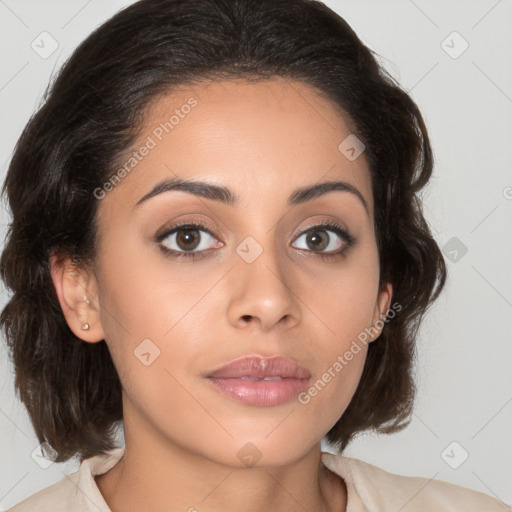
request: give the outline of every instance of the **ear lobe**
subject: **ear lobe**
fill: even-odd
[[[382,331],[384,325],[384,321],[387,315],[391,302],[393,291],[391,283],[386,283],[384,287],[380,290],[378,295],[374,311],[372,326],[374,330],[378,331],[376,335],[372,337],[371,341],[375,341],[380,335]]]
[[[99,342],[104,339],[104,333],[100,319],[99,308],[96,304],[97,290],[96,280],[92,271],[78,266],[70,257],[58,255],[54,250],[50,258],[51,276],[63,314],[69,327],[75,335],[84,341],[91,343]]]

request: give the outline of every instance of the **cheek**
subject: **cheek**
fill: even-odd
[[[307,308],[303,309],[308,318],[302,318],[311,326],[316,326],[311,330],[319,360],[319,369],[311,386],[298,401],[308,407],[313,415],[321,414],[329,424],[334,425],[348,405],[358,386],[366,359],[369,338],[368,329],[372,324],[378,289],[379,272],[376,246],[370,243],[344,262],[333,272],[334,266],[315,275],[315,280],[308,276],[302,286]],[[309,320],[310,312],[314,313]]]
[[[143,417],[157,429],[166,428],[168,434],[184,437],[184,432],[188,432],[192,440],[195,434],[193,428],[181,428],[180,425],[193,425],[200,417],[203,422],[209,420],[204,411],[186,390],[190,387],[188,376],[193,374],[193,363],[197,350],[191,322],[202,308],[193,306],[203,293],[200,286],[191,286],[190,279],[186,279],[182,273],[170,272],[166,275],[157,267],[140,258],[132,251],[130,259],[119,251],[116,258],[111,260],[105,273],[100,292],[102,299],[102,321],[108,346],[122,384],[124,397],[123,403],[125,422],[133,418]],[[213,429],[217,425],[208,425]],[[178,417],[179,421],[170,420]]]
[[[342,349],[346,343],[354,338],[371,325],[377,300],[379,279],[378,256],[374,245],[369,243],[367,247],[361,247],[346,259],[337,264],[330,264],[302,277],[299,294],[306,307],[302,309],[308,316],[312,311],[316,317],[315,323],[320,325],[315,331],[322,334],[322,344],[327,352]]]
[[[194,356],[214,322],[219,323],[218,308],[219,298],[214,294],[208,294],[218,280],[218,276],[214,268],[210,269],[184,271],[178,264],[169,262],[154,250],[117,240],[112,239],[113,243],[103,249],[99,290],[101,309],[101,319],[107,343],[119,375],[130,373],[136,375],[142,370],[157,380],[161,377],[148,371],[145,363],[152,361],[171,370],[174,365],[186,372]],[[186,269],[193,269],[189,263]],[[131,238],[127,236],[122,240]]]
[[[166,266],[164,257],[152,247],[150,241],[141,241],[141,234],[127,230],[123,235],[119,229],[117,233],[111,233],[107,243],[102,247],[101,260],[101,274],[99,282],[99,289],[105,330],[109,333],[112,341],[120,338],[130,338],[133,342],[142,337],[160,337],[172,326],[173,320],[179,313],[179,307],[183,302],[182,291],[187,289],[179,283],[182,275],[175,272],[171,275]],[[169,301],[170,290],[178,300]]]
[[[358,386],[363,370],[367,352],[367,346],[358,346],[348,347],[336,354],[324,365],[322,369],[315,377],[308,388],[298,396],[298,403],[307,411],[309,418],[322,418],[322,426],[325,432],[331,429],[343,414],[350,402]]]

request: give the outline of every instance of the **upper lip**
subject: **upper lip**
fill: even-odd
[[[246,356],[230,362],[218,368],[206,376],[213,378],[269,377],[273,377],[277,376],[283,378],[309,379],[311,376],[310,372],[305,368],[299,365],[292,360],[281,356],[266,357],[256,356]]]

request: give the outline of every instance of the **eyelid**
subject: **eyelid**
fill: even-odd
[[[200,228],[205,231],[217,240],[218,238],[213,232],[210,226],[201,220],[193,220],[189,221],[179,222],[170,226],[168,225],[165,226],[158,231],[155,236],[155,241],[159,243],[168,236],[181,229],[189,228],[192,229],[196,228]]]
[[[225,244],[218,239],[211,228],[203,220],[194,220],[188,221],[178,222],[169,226],[168,224],[158,231],[154,238],[156,246],[163,252],[166,257],[173,258],[177,260],[182,259],[187,260],[189,259],[193,261],[201,259],[219,247],[200,250],[186,251],[173,249],[162,244],[162,241],[181,230],[187,229],[194,230],[203,231],[205,232],[223,247]]]
[[[309,227],[302,228],[300,232],[296,235],[294,239],[316,229],[326,228],[324,229],[332,231],[346,239],[346,243],[351,243],[355,242],[355,239],[348,229],[342,226],[337,222],[333,220],[322,220],[318,221],[315,221],[308,226]]]

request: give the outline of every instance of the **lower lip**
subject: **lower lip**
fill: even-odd
[[[285,378],[281,380],[268,381],[262,380],[249,380],[237,378],[210,378],[207,379],[219,390],[233,399],[240,402],[250,405],[264,407],[277,406],[297,397],[298,394],[306,388],[310,379]]]

